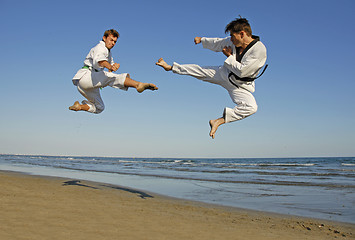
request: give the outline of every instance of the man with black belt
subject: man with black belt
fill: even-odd
[[[239,18],[229,23],[225,28],[225,32],[230,33],[230,37],[224,38],[217,38],[195,37],[194,42],[197,44],[202,43],[203,47],[216,52],[222,52],[227,58],[222,66],[210,67],[203,67],[193,64],[185,64],[181,65],[175,62],[171,65],[167,64],[161,57],[156,64],[162,67],[167,71],[171,71],[178,74],[192,76],[198,79],[222,86],[227,90],[231,98],[236,105],[233,109],[226,107],[223,114],[223,117],[209,121],[211,129],[209,134],[213,139],[219,126],[225,123],[231,122],[243,119],[253,114],[257,111],[257,105],[254,97],[252,94],[255,90],[255,85],[254,81],[257,77],[260,70],[264,65],[267,57],[266,52],[266,48],[259,38],[252,35],[252,30],[246,18]]]
[[[105,31],[103,38],[95,47],[91,49],[84,62],[84,66],[76,74],[72,80],[74,85],[76,85],[78,90],[87,100],[84,100],[81,105],[77,100],[73,105],[69,107],[70,110],[77,111],[85,111],[98,114],[104,110],[104,104],[100,95],[100,89],[109,86],[121,89],[126,90],[130,87],[135,88],[140,93],[147,89],[154,90],[158,89],[155,84],[138,82],[130,78],[129,74],[125,73],[121,74],[112,73],[118,70],[120,64],[114,62],[110,51],[115,45],[119,36],[118,32],[113,29]],[[108,72],[103,70],[106,68]]]

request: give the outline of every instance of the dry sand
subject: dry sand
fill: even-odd
[[[180,239],[224,239],[241,239],[245,240],[272,239],[286,240],[291,239],[313,240],[338,239],[355,239],[355,224],[349,224],[280,215],[230,208],[221,207],[188,201],[178,200],[111,185],[71,179],[66,179],[32,176],[23,174],[7,172],[0,172],[0,240],[33,239],[33,240],[50,239],[72,240],[81,239],[85,240],[120,239]]]

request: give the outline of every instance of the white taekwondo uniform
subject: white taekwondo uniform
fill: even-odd
[[[255,90],[255,85],[254,81],[247,82],[242,79],[238,80],[238,77],[243,78],[247,77],[251,78],[255,78],[265,63],[267,57],[266,52],[266,48],[262,42],[260,42],[258,37],[253,36],[254,40],[241,54],[238,53],[236,48],[231,41],[230,37],[224,38],[207,38],[203,37],[201,40],[203,47],[216,52],[222,52],[223,48],[227,46],[233,47],[233,54],[226,59],[223,66],[207,67],[203,67],[193,64],[185,64],[181,65],[174,62],[172,67],[172,71],[177,74],[193,76],[194,77],[201,80],[222,86],[227,90],[231,98],[236,105],[233,109],[226,107],[223,115],[226,123],[240,120],[253,114],[257,111],[257,105],[254,97],[252,94]],[[229,77],[231,72],[238,76],[236,80],[234,76]]]
[[[126,80],[127,73],[117,74],[110,72],[102,71],[105,69],[99,65],[99,62],[105,60],[112,64],[114,63],[113,59],[109,50],[105,45],[105,41],[101,41],[93,48],[92,48],[84,61],[84,67],[78,71],[72,80],[74,85],[76,85],[79,92],[87,99],[82,102],[82,104],[86,104],[91,108],[87,111],[94,113],[101,113],[104,109],[104,104],[101,98],[100,93],[100,88],[103,88],[107,86],[110,86],[114,88],[119,88],[123,90],[127,90],[128,88],[124,86],[125,78]]]

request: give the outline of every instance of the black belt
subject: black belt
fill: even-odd
[[[238,76],[232,72],[228,75],[228,78],[231,83],[236,86],[236,85],[230,77],[233,76],[234,76],[235,80],[238,80],[246,82],[251,82],[260,77],[261,77],[267,68],[268,67],[268,63],[267,66],[266,64],[261,74],[258,76],[254,78],[252,78],[246,77],[242,78]]]

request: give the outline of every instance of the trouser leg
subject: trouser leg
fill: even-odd
[[[172,66],[172,71],[177,74],[184,75],[188,75],[204,81],[216,84],[220,84],[221,79],[220,78],[218,72],[219,74],[219,67],[214,66],[210,67],[202,67],[198,65],[194,64],[179,64],[174,62]]]
[[[84,89],[79,84],[77,87],[79,92],[87,99],[82,102],[82,104],[85,104],[89,106],[89,108],[88,112],[95,113],[97,114],[102,112],[104,110],[105,106],[100,94],[100,88]]]
[[[122,74],[117,74],[109,72],[94,72],[92,71],[81,78],[79,82],[77,87],[79,92],[88,100],[84,100],[82,103],[89,106],[88,112],[96,113],[96,114],[100,113],[104,110],[105,106],[100,94],[100,88],[103,87],[109,86],[114,88],[118,88],[123,90],[127,90],[128,88],[124,86],[125,78],[126,80],[127,75],[126,73]]]
[[[222,67],[200,67],[199,65],[191,64],[185,64],[181,65],[175,62],[172,67],[172,72],[183,75],[188,75],[204,81],[219,85],[226,89],[228,91],[231,98],[236,105],[233,109],[229,108],[225,108],[224,113],[224,118],[226,123],[240,120],[245,118],[253,114],[257,111],[257,105],[254,96],[248,91],[242,88],[232,85],[228,80],[228,72]]]
[[[240,120],[245,118],[255,113],[256,113],[258,107],[255,99],[253,95],[248,91],[244,89],[240,88],[236,88],[234,89],[229,91],[230,96],[236,105],[233,109],[226,107],[224,111],[224,118],[226,123]]]
[[[127,78],[131,78],[128,76],[130,75],[126,73],[118,74],[110,72],[103,72],[98,74],[93,77],[95,80],[98,79],[102,82],[102,87],[111,86],[109,87],[117,88],[127,91],[128,89],[129,88],[125,86],[125,82]]]

